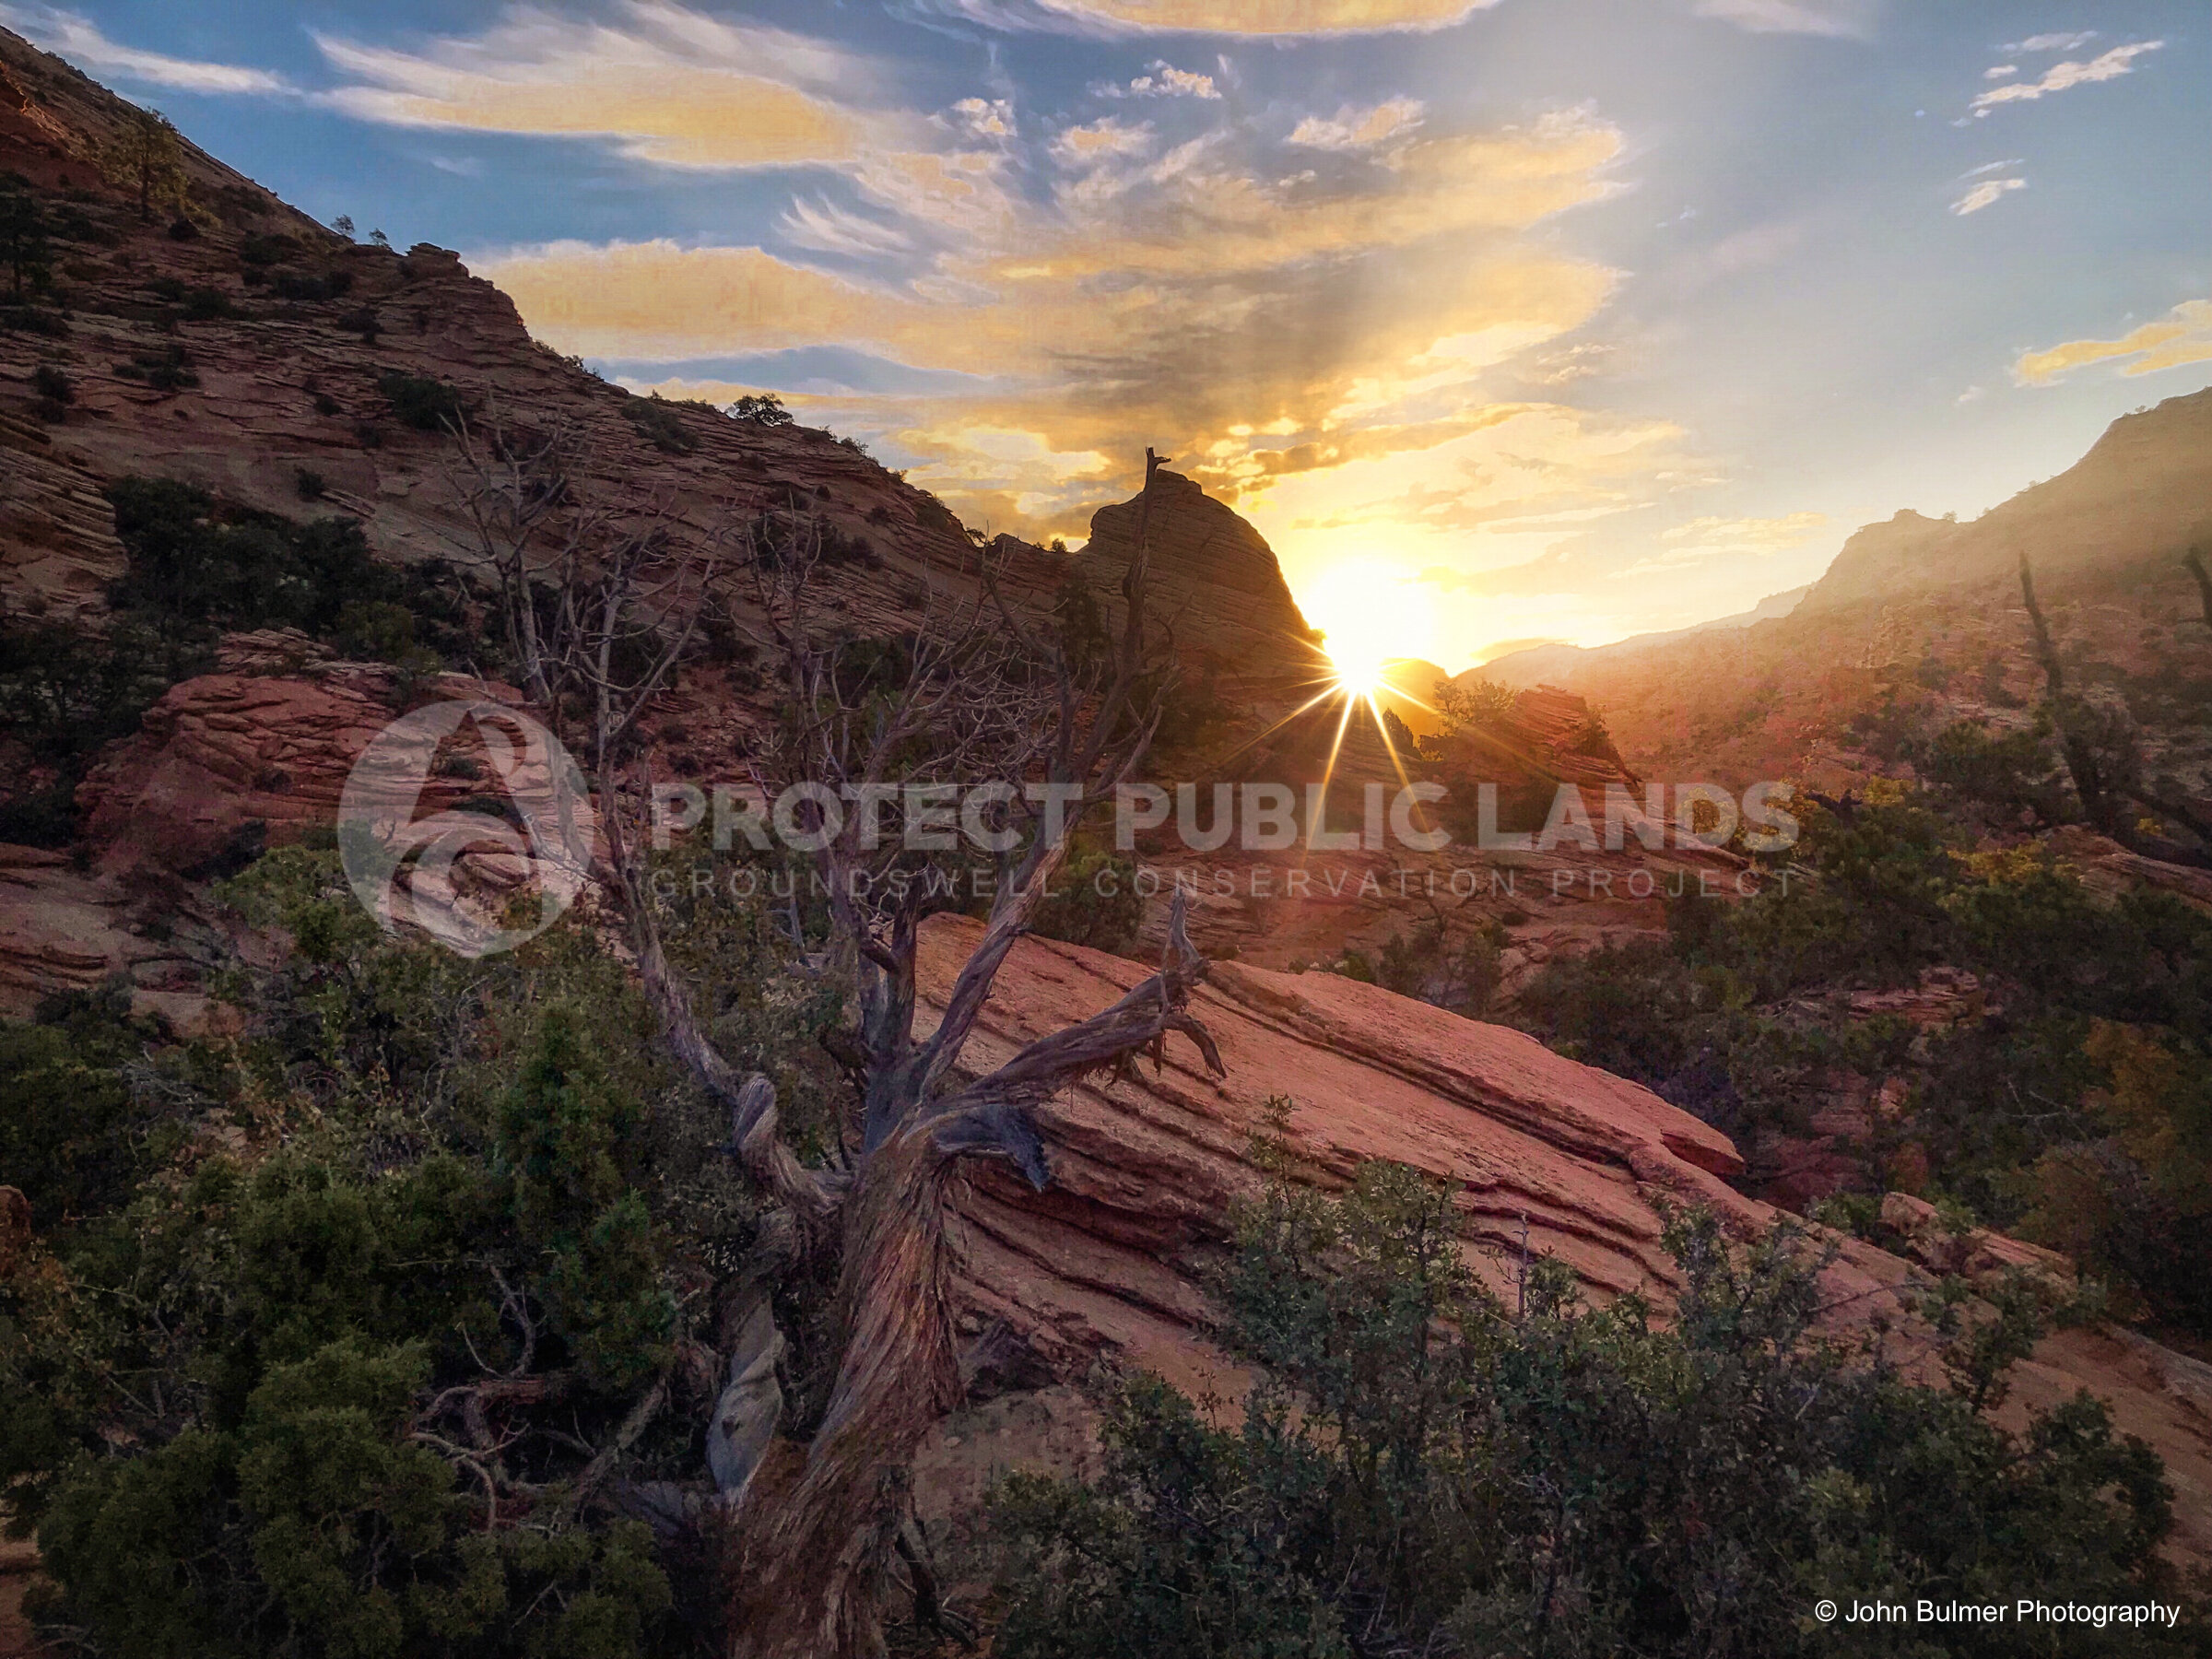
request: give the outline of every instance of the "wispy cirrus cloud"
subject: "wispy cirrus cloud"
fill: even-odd
[[[2078,340],[2020,355],[2012,368],[2016,381],[2028,385],[2048,385],[2072,371],[2104,362],[2119,362],[2122,375],[2133,377],[2212,359],[2212,300],[2191,300],[2181,303],[2160,320],[2142,325],[2117,338]]]
[[[182,58],[129,47],[109,38],[96,24],[79,14],[49,6],[18,6],[0,3],[0,22],[31,41],[86,68],[124,80],[202,94],[265,95],[293,93],[298,89],[281,75],[255,67]]]
[[[2077,50],[2099,37],[2097,30],[2084,30],[2076,32],[2050,32],[2032,35],[2021,41],[2006,44],[1999,49],[2006,53],[2039,53],[2051,52]]]
[[[871,118],[841,100],[847,89],[876,78],[869,68],[830,44],[764,27],[727,22],[653,0],[625,0],[607,21],[589,21],[517,7],[477,36],[441,38],[417,52],[369,45],[319,32],[314,38],[327,62],[349,81],[325,95],[330,104],[359,119],[397,125],[601,138],[637,159],[667,166],[712,169],[847,163],[873,138]]]
[[[1495,4],[1499,0],[1038,0],[1044,10],[1073,19],[1130,30],[1254,36],[1320,36],[1434,29],[1450,27]]]
[[[818,252],[857,257],[900,255],[913,252],[914,240],[893,226],[849,211],[823,196],[811,201],[795,197],[777,221],[784,241],[794,246]]]
[[[1964,217],[1982,211],[2002,200],[2008,194],[2029,188],[2025,178],[2009,176],[1997,178],[1984,178],[1974,183],[1959,198],[1951,204],[1950,211],[1954,216]]]
[[[2083,85],[2109,81],[2133,73],[2135,58],[2161,50],[2166,41],[2156,40],[2118,46],[2091,60],[2069,60],[2058,63],[2035,81],[2009,81],[1977,95],[1970,108],[1976,117],[1985,116],[1996,106],[2011,102],[2034,100]]]
[[[1849,39],[1870,36],[1879,13],[1879,0],[1698,0],[1696,15],[1725,21],[1761,33],[1797,33]]]

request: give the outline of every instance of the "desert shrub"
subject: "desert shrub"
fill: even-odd
[[[32,388],[41,398],[54,405],[65,406],[75,401],[75,386],[65,372],[52,364],[41,364],[34,370],[31,380]]]
[[[130,556],[129,569],[110,595],[117,608],[144,610],[183,622],[248,628],[289,624],[316,633],[329,629],[347,602],[381,594],[388,585],[385,569],[374,562],[357,522],[334,517],[301,525],[275,514],[224,504],[194,486],[166,480],[126,478],[111,487],[118,534]]]
[[[675,454],[690,454],[700,450],[701,440],[685,423],[674,406],[662,400],[657,394],[644,399],[632,398],[623,405],[624,414],[643,439],[662,453]]]
[[[43,291],[51,276],[50,231],[58,229],[50,223],[43,207],[20,173],[0,176],[0,265],[5,265],[9,274],[11,300],[20,305],[29,295]]]
[[[1959,802],[1978,806],[2010,818],[2026,810],[2046,825],[2062,821],[2065,806],[2057,762],[2050,748],[2051,723],[2042,718],[2031,729],[1993,735],[1984,722],[1963,719],[1947,727],[1931,741],[1912,749],[1912,758],[1926,780]]]
[[[1531,1658],[1621,1653],[1769,1656],[1863,1650],[1803,1618],[1812,1599],[2002,1599],[2046,1583],[2085,1601],[2184,1600],[2190,1623],[2171,1639],[2118,1630],[2075,1638],[2083,1653],[2195,1653],[2205,1619],[2156,1552],[2172,1517],[2159,1459],[2086,1394],[2007,1431],[1982,1412],[2037,1323],[2033,1298],[2010,1288],[1974,1314],[1954,1295],[1935,1305],[1950,1386],[1918,1386],[1874,1352],[1819,1335],[1818,1257],[1788,1228],[1743,1248],[1701,1213],[1673,1218],[1665,1236],[1682,1284],[1669,1322],[1633,1294],[1596,1309],[1559,1263],[1526,1263],[1509,1306],[1481,1288],[1458,1252],[1451,1197],[1404,1169],[1370,1164],[1341,1201],[1277,1185],[1239,1216],[1237,1253],[1220,1286],[1227,1337],[1258,1371],[1238,1429],[1219,1428],[1164,1383],[1139,1377],[1119,1387],[1107,1409],[1105,1476],[1090,1484],[1016,1476],[996,1491],[1007,1613],[994,1651],[1009,1656],[1443,1652]],[[1964,1655],[2030,1653],[2009,1627],[1951,1627],[1945,1651]]]
[[[1031,930],[1044,936],[1114,953],[1124,952],[1135,940],[1142,924],[1145,905],[1135,887],[1136,868],[1134,862],[1103,847],[1077,845],[1069,853],[1032,920]]]
[[[414,615],[404,606],[383,601],[355,601],[347,604],[335,620],[334,641],[342,654],[358,659],[397,663],[416,647]]]
[[[466,404],[457,388],[435,379],[394,371],[381,375],[377,386],[391,405],[394,416],[404,424],[418,430],[437,431],[457,426],[466,414]]]
[[[0,1167],[30,1203],[34,1224],[48,1233],[113,1208],[175,1148],[179,1132],[174,1114],[165,1104],[159,1077],[133,1082],[128,1075],[157,1034],[131,1018],[128,986],[50,999],[33,1022],[0,1024]]]
[[[717,1285],[743,1267],[753,1218],[716,1108],[663,1071],[649,1014],[623,967],[587,930],[560,925],[518,952],[479,963],[383,935],[348,893],[334,854],[293,849],[266,857],[220,894],[290,949],[275,966],[229,976],[248,1030],[237,1045],[171,1047],[111,1008],[56,1009],[41,1026],[0,1026],[0,1130],[9,1168],[33,1176],[40,1243],[0,1280],[0,1495],[18,1531],[36,1529],[52,1588],[38,1612],[82,1647],[121,1654],[609,1655],[689,1651],[654,1539],[578,1487],[594,1451],[626,1434],[628,1474],[694,1476],[715,1382],[687,1386],[677,1351],[710,1335]],[[757,905],[734,927],[708,915],[670,940],[712,954],[718,1032],[772,1076],[837,1077],[805,1021],[836,1017],[838,998],[792,998],[787,949]]]
[[[1490,924],[1462,935],[1455,944],[1440,919],[1417,925],[1410,936],[1395,932],[1383,945],[1374,967],[1375,982],[1401,994],[1417,997],[1475,1018],[1484,1018],[1501,978],[1500,944],[1503,930]]]
[[[353,273],[339,269],[331,269],[314,274],[278,272],[270,280],[271,288],[278,298],[301,302],[321,302],[337,300],[350,293],[354,283]]]
[[[143,383],[161,392],[170,393],[199,385],[199,380],[190,355],[182,346],[173,344],[159,350],[136,353],[127,361],[111,365],[112,372],[120,378]]]
[[[292,237],[278,233],[252,235],[242,240],[239,248],[239,255],[242,265],[251,269],[264,269],[287,263],[299,256],[302,250],[299,242]]]
[[[85,757],[105,743],[134,731],[143,710],[174,680],[203,670],[210,659],[206,638],[194,633],[166,633],[128,614],[111,618],[104,631],[95,632],[36,618],[0,618],[0,711],[12,733],[41,761],[59,762]]]
[[[211,287],[202,286],[191,289],[184,297],[184,315],[187,320],[198,322],[228,319],[238,315],[228,296],[221,290]]]

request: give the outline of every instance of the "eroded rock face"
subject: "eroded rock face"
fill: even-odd
[[[118,983],[127,985],[135,1013],[159,1016],[183,1035],[204,1030],[217,1016],[204,992],[206,972],[224,952],[216,929],[182,883],[155,872],[151,881],[76,868],[66,855],[41,849],[0,845],[0,1018],[24,1018],[47,997]]]
[[[77,792],[87,836],[109,868],[151,864],[191,874],[248,850],[247,841],[279,844],[308,826],[334,822],[347,770],[394,712],[386,698],[391,673],[367,665],[347,665],[315,680],[221,673],[180,682],[148,710],[136,735],[109,750]]]
[[[1313,672],[1319,659],[1303,617],[1283,579],[1277,558],[1258,531],[1228,506],[1208,497],[1198,484],[1181,475],[1162,469],[1152,483],[1147,535],[1152,553],[1147,582],[1158,613],[1177,620],[1180,639],[1198,643],[1235,672],[1301,677]],[[1144,495],[1098,509],[1091,522],[1090,539],[1077,562],[1086,580],[1104,593],[1116,593],[1132,554]]]
[[[1253,1138],[1267,1130],[1272,1099],[1288,1099],[1288,1138],[1299,1164],[1318,1184],[1341,1185],[1364,1160],[1404,1161],[1453,1183],[1470,1258],[1494,1280],[1522,1246],[1559,1255],[1605,1295],[1668,1284],[1671,1266],[1659,1243],[1661,1205],[1709,1204],[1748,1230],[1766,1214],[1722,1180],[1743,1166],[1726,1137],[1640,1087],[1551,1053],[1534,1039],[1330,974],[1292,975],[1220,962],[1193,1006],[1220,1044],[1229,1076],[1211,1077],[1190,1045],[1172,1038],[1164,1071],[1084,1085],[1043,1108],[1040,1124],[1053,1152],[1054,1184],[1041,1195],[987,1172],[977,1176],[969,1206],[972,1313],[978,1325],[1001,1318],[1057,1369],[1079,1371],[1101,1349],[1118,1350],[1175,1373],[1203,1362],[1207,1315],[1199,1278],[1227,1235],[1230,1205],[1260,1186]],[[1001,974],[962,1065],[984,1070],[1037,1036],[1092,1014],[1146,976],[1144,964],[1034,937],[1018,947]],[[918,972],[926,1021],[982,931],[971,919],[942,915],[926,925]]]
[[[1505,1287],[1523,1249],[1567,1262],[1595,1298],[1642,1290],[1665,1307],[1676,1281],[1660,1240],[1665,1206],[1707,1205],[1740,1237],[1764,1231],[1781,1214],[1726,1183],[1744,1166],[1727,1137],[1639,1086],[1553,1054],[1533,1040],[1329,974],[1291,975],[1219,962],[1192,1006],[1218,1041],[1229,1075],[1214,1078],[1183,1039],[1171,1038],[1164,1068],[1081,1086],[1039,1112],[1054,1180],[1043,1194],[983,1166],[963,1200],[962,1324],[971,1336],[1019,1347],[1034,1364],[1022,1386],[1080,1380],[1100,1356],[1157,1371],[1186,1390],[1241,1398],[1242,1374],[1214,1343],[1203,1277],[1228,1241],[1232,1204],[1260,1188],[1253,1137],[1268,1130],[1272,1099],[1287,1100],[1286,1135],[1297,1178],[1332,1189],[1373,1158],[1407,1163],[1453,1186],[1460,1236],[1471,1266],[1496,1288]],[[2051,1337],[2017,1376],[2012,1412],[2053,1405],[2085,1386],[2111,1401],[2123,1426],[2159,1448],[2182,1500],[2182,1551],[2212,1554],[2212,1399],[2190,1363],[2136,1337],[2069,1330]],[[1146,976],[1142,964],[1032,937],[1007,959],[962,1061],[965,1070],[988,1070],[1032,1038],[1098,1011]],[[1900,1310],[1899,1292],[1929,1282],[1927,1266],[1841,1239],[1825,1280],[1839,1327]],[[925,1028],[981,933],[980,923],[947,914],[925,924],[918,974]],[[2065,1272],[2058,1258],[1991,1234],[1955,1241],[1928,1234],[1929,1259],[1946,1270]],[[972,1413],[940,1432],[924,1466],[991,1460],[986,1452],[945,1441],[994,1431]],[[1929,1228],[1921,1207],[1897,1212],[1916,1239]],[[1046,1456],[1014,1436],[1008,1459]]]

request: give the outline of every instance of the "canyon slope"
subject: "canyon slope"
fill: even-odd
[[[2212,681],[2212,633],[2195,580],[2181,561],[2194,546],[2212,551],[2212,389],[2175,397],[2116,421],[2076,465],[1966,524],[1906,512],[1854,533],[1821,578],[1785,616],[1584,651],[1547,646],[1499,659],[1473,674],[1512,687],[1547,683],[1583,696],[1600,711],[1629,764],[1648,776],[1700,777],[1739,787],[1762,778],[1797,779],[1837,791],[1885,768],[1866,748],[1865,726],[1888,703],[1918,707],[1929,722],[1982,718],[2000,731],[2024,729],[2043,683],[2018,574],[2027,558],[2062,653],[2100,694],[2126,703],[2140,732],[2148,772],[2171,775],[2183,795],[2212,798],[2212,720],[2182,689]]]

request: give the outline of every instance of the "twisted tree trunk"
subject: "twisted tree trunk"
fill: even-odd
[[[887,1145],[870,1160],[850,1199],[839,1292],[844,1359],[825,1418],[808,1450],[804,1474],[788,1492],[762,1492],[741,1511],[732,1558],[732,1659],[807,1659],[880,1653],[884,1584],[907,1505],[912,1459],[929,1429],[959,1403],[960,1388],[948,1296],[950,1267],[946,1210],[953,1160],[919,1125]]]

